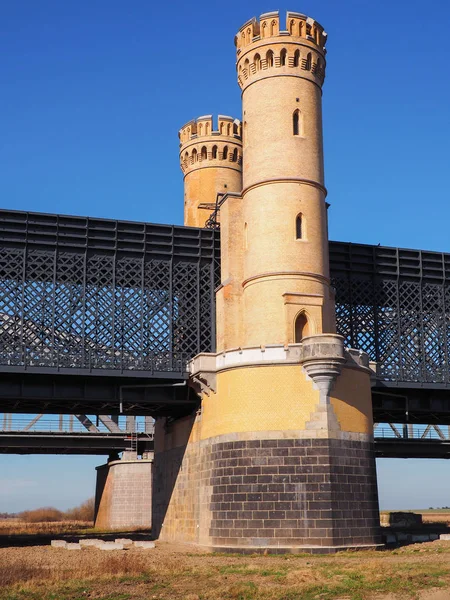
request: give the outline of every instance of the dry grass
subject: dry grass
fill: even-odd
[[[0,600],[80,600],[84,598],[110,600],[297,600],[368,600],[372,598],[417,598],[418,591],[450,586],[450,544],[434,542],[394,551],[379,552],[343,553],[332,557],[310,556],[237,556],[201,554],[161,543],[153,551],[140,551],[136,549],[109,554],[92,548],[74,552],[46,547],[0,549]]]
[[[51,522],[26,522],[19,518],[15,519],[8,519],[0,520],[0,536],[5,535],[57,535],[77,533],[93,527],[93,521],[84,521],[70,520]]]
[[[424,523],[445,523],[450,524],[450,511],[432,511],[422,513],[422,518]]]

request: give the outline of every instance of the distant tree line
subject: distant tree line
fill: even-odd
[[[30,523],[50,522],[71,521],[94,521],[94,509],[95,503],[94,498],[90,498],[77,507],[65,511],[61,511],[53,507],[42,507],[32,510],[24,511],[20,513],[0,513],[0,519],[18,519]]]

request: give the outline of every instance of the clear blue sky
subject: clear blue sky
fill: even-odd
[[[240,25],[252,16],[274,9],[301,11],[320,21],[329,33],[327,77],[324,88],[324,115],[326,175],[330,206],[330,238],[340,240],[449,251],[448,226],[450,214],[448,186],[450,123],[450,51],[445,30],[450,20],[449,0],[380,0],[376,3],[357,0],[303,0],[299,4],[281,5],[252,0],[169,2],[106,0],[16,0],[0,2],[0,116],[0,184],[1,206],[5,208],[173,223],[182,223],[182,179],[178,163],[178,128],[193,117],[210,113],[240,116],[240,92],[235,78],[233,37]],[[99,462],[96,458],[0,457],[0,510],[20,509],[51,502],[63,508],[82,500],[93,491],[93,465]],[[450,504],[450,462],[385,461],[380,463],[380,493],[384,507]],[[427,496],[418,498],[417,475]],[[50,467],[56,475],[48,477]]]

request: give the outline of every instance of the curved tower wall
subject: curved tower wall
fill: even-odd
[[[240,192],[242,188],[242,156],[241,125],[240,121],[231,117],[219,115],[218,120],[218,128],[214,131],[212,115],[208,115],[189,122],[182,127],[179,133],[180,143],[180,163],[184,176],[184,224],[189,226],[203,227],[214,209],[216,202],[217,194],[224,194],[228,192]]]

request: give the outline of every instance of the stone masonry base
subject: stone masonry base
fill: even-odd
[[[224,551],[253,552],[257,551],[286,552],[304,551],[326,553],[352,548],[375,547],[381,543],[374,454],[372,442],[343,439],[318,439],[274,438],[272,431],[269,439],[245,439],[221,442],[219,438],[189,444],[183,448],[178,447],[155,455],[155,496],[154,517],[160,524],[162,540],[194,543],[207,548]],[[163,480],[167,471],[171,473],[171,489],[166,489],[169,479]]]
[[[152,460],[119,460],[97,467],[97,477],[95,507],[95,527],[101,529],[126,529],[151,528],[152,480]]]

